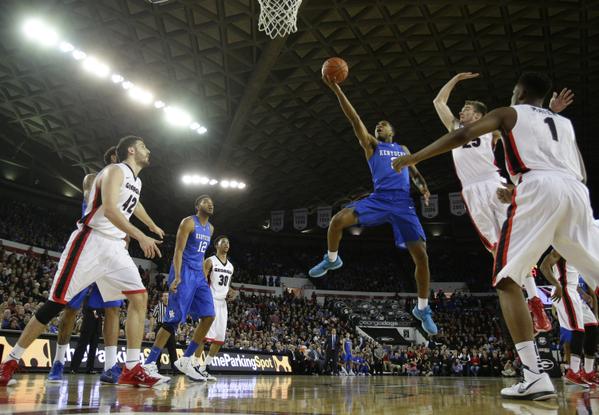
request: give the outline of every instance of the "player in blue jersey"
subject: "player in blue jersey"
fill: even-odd
[[[328,271],[340,268],[343,264],[338,252],[344,229],[356,225],[367,227],[388,224],[392,226],[396,246],[403,249],[407,248],[411,255],[415,265],[415,275],[418,291],[418,303],[412,310],[413,315],[422,322],[423,329],[431,335],[437,334],[437,328],[432,319],[432,312],[428,304],[430,275],[425,240],[425,233],[416,214],[416,210],[410,194],[410,177],[424,197],[427,204],[430,196],[425,180],[416,168],[411,168],[399,173],[393,169],[392,162],[396,157],[409,154],[408,148],[393,141],[394,131],[392,125],[387,121],[379,121],[376,126],[374,136],[369,133],[359,116],[339,86],[323,76],[323,81],[336,95],[344,113],[352,125],[356,136],[365,154],[372,176],[374,191],[370,196],[349,205],[333,216],[328,229],[328,251],[323,260],[309,271],[309,275],[314,278],[323,277]]]
[[[121,369],[117,362],[117,350],[119,327],[119,315],[123,300],[105,302],[96,284],[92,284],[74,297],[69,301],[60,317],[55,358],[48,376],[48,382],[59,382],[63,380],[64,366],[70,343],[70,338],[74,328],[77,314],[87,294],[89,293],[88,305],[95,309],[104,309],[105,320],[103,325],[104,349],[104,370],[100,377],[101,382],[116,384],[121,373]],[[143,208],[140,203],[134,214],[148,226],[152,232],[156,233],[162,237],[165,233],[154,224]],[[82,217],[85,213],[89,194],[93,184],[96,174],[92,173],[85,176],[83,186]],[[117,163],[116,145],[108,149],[104,155],[104,162],[106,166]]]
[[[344,364],[342,368],[342,373],[350,376],[354,376],[356,374],[352,370],[352,341],[349,333],[346,334],[343,345],[343,360]]]
[[[145,366],[155,375],[158,371],[156,363],[169,337],[175,333],[180,323],[185,322],[188,316],[199,321],[194,333],[193,339],[188,346],[183,356],[175,362],[175,366],[192,380],[199,381],[206,381],[206,376],[194,367],[192,358],[198,347],[206,336],[214,320],[215,312],[211,290],[203,270],[204,256],[209,245],[214,229],[209,220],[213,214],[214,208],[212,199],[205,194],[197,198],[195,202],[196,214],[185,218],[180,224],[177,232],[174,256],[168,279],[170,290],[166,315],[158,332],[153,347],[145,362]]]

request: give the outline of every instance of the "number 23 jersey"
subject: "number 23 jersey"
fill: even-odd
[[[86,225],[95,230],[105,235],[118,239],[126,238],[126,234],[115,226],[105,217],[105,207],[102,200],[101,187],[101,181],[106,174],[108,167],[106,167],[95,177],[89,196],[87,205],[83,216],[80,221],[81,224]],[[140,197],[142,182],[134,173],[130,166],[124,163],[111,165],[121,169],[124,177],[118,194],[117,205],[121,212],[128,220],[133,213]]]
[[[463,187],[467,187],[471,184],[492,179],[496,181],[500,180],[500,176],[498,172],[498,168],[495,163],[495,158],[493,148],[493,134],[489,133],[481,136],[462,146],[452,150],[452,154],[457,175]],[[456,120],[455,128],[463,128]]]
[[[215,254],[207,259],[211,261],[212,269],[210,276],[210,285],[213,297],[216,300],[224,300],[228,292],[234,270],[234,267],[228,259],[224,265],[221,261]]]
[[[511,107],[517,112],[517,121],[511,132],[502,132],[506,161],[510,175],[515,176],[534,170],[539,171],[558,172],[575,177],[578,181],[582,180],[582,168],[578,152],[574,130],[570,120],[546,109],[529,105],[515,105]]]

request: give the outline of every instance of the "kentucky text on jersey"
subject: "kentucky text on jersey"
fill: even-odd
[[[211,227],[209,221],[203,226],[196,215],[191,216],[195,227],[194,232],[190,233],[187,240],[182,259],[189,266],[196,270],[203,271],[202,265],[203,263],[205,253],[211,239]]]
[[[402,146],[397,143],[389,143],[379,142],[373,154],[368,160],[368,164],[371,171],[374,188],[375,192],[384,191],[402,191],[409,195],[410,187],[409,174],[408,169],[404,169],[399,173],[394,170],[392,166],[393,159],[406,154]]]
[[[210,235],[208,235],[200,233],[196,233],[195,238],[198,240],[208,241],[209,242],[211,240]]]
[[[405,155],[406,154],[402,151],[393,151],[389,150],[379,149],[379,155],[382,156],[392,156],[397,157]]]

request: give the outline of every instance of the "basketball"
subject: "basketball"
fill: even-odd
[[[330,79],[334,82],[338,84],[342,82],[347,78],[348,74],[348,65],[342,58],[336,57],[327,59],[323,64],[322,69],[322,75]]]

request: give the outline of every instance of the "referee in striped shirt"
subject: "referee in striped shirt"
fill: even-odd
[[[158,302],[154,308],[152,312],[152,317],[154,321],[153,327],[156,335],[162,324],[167,311],[168,299],[168,292],[163,292],[161,298]],[[166,344],[166,348],[168,349],[170,365],[173,373],[178,373],[174,363],[177,359],[176,346],[176,336],[169,336],[169,339]],[[157,365],[160,369],[160,358]]]

